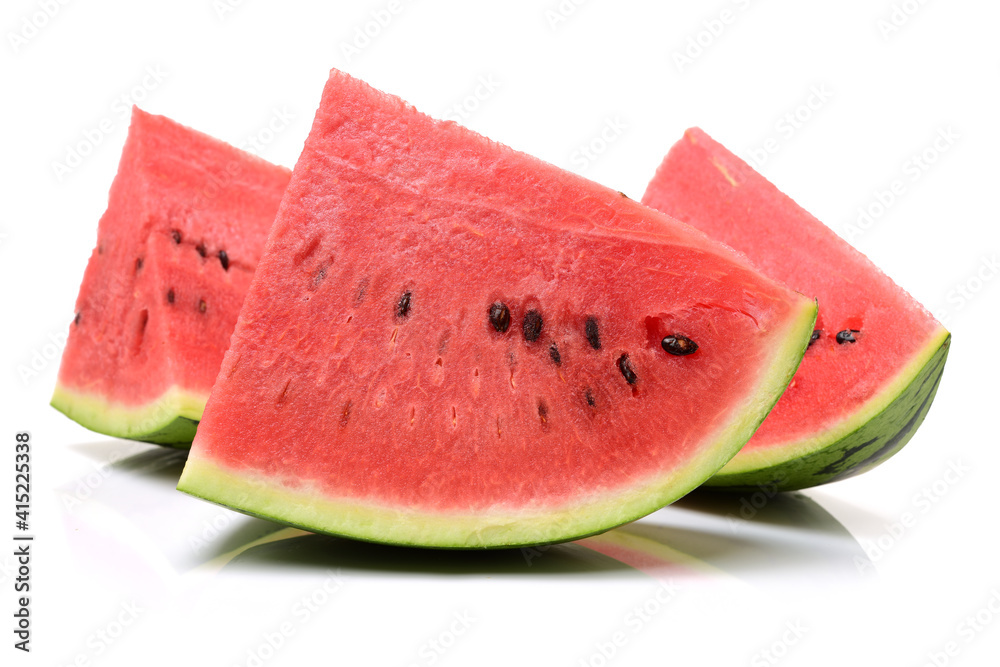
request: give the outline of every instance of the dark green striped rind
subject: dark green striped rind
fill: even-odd
[[[724,469],[707,482],[706,486],[728,491],[748,491],[763,487],[786,491],[808,488],[854,476],[877,466],[894,455],[909,441],[924,419],[932,403],[942,376],[950,345],[951,338],[949,333],[934,353],[905,388],[875,416],[844,437],[812,452],[769,466],[726,474]]]

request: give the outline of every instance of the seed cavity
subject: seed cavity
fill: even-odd
[[[144,335],[148,321],[148,309],[142,309],[139,313],[132,345],[131,352],[133,355],[137,355],[141,348],[144,339]]]
[[[222,266],[225,271],[228,271],[230,265],[230,261],[227,252],[224,250],[220,250],[218,254],[219,259]]]
[[[291,379],[288,379],[276,401],[276,405],[280,406],[284,403],[291,383]]]
[[[537,310],[530,310],[525,313],[522,327],[525,340],[529,342],[534,342],[540,337],[543,325],[542,315]]]
[[[543,400],[539,400],[537,407],[538,416],[542,424],[546,424],[548,421],[548,409]]]
[[[207,251],[204,243],[199,243],[196,247],[198,254],[204,259],[207,255]]]
[[[812,346],[816,341],[818,341],[822,334],[822,329],[817,329],[812,332],[807,348]]]
[[[495,330],[501,333],[505,333],[508,329],[511,321],[509,307],[501,301],[496,301],[489,307],[489,319],[491,324]]]
[[[175,244],[180,244],[182,240],[181,234],[179,230],[173,229],[175,230],[171,230],[171,235],[173,240]]]
[[[675,356],[686,356],[692,354],[697,351],[699,347],[694,341],[687,337],[679,334],[671,334],[664,337],[661,342],[662,348],[668,353]]]
[[[841,331],[836,334],[836,340],[837,344],[852,343],[858,342],[854,334],[860,333],[859,330],[850,329]]]
[[[412,296],[411,291],[407,290],[401,296],[396,306],[396,316],[399,318],[407,318],[411,308]]]
[[[554,364],[558,366],[561,365],[561,356],[556,344],[554,343],[550,345],[549,351],[550,357]]]
[[[585,390],[585,398],[589,406],[595,407],[596,401],[591,389],[588,386]]]
[[[141,257],[136,259],[135,266],[135,271],[137,272],[143,268],[144,261]]]
[[[173,289],[172,288],[168,290],[166,297],[167,301],[169,304],[173,304],[175,301],[175,293]]]
[[[348,400],[344,405],[341,416],[340,421],[341,427],[346,427],[349,421],[351,413],[352,405],[352,401]]]
[[[626,382],[630,385],[636,384],[638,378],[634,371],[629,357],[627,353],[624,353],[618,358],[617,365]]]
[[[324,281],[327,276],[327,272],[328,266],[324,263],[317,268],[312,275],[311,284],[311,289],[315,290]]]
[[[199,312],[204,313],[206,312],[207,308],[207,304],[205,300],[204,299],[200,299],[199,304]]]
[[[598,322],[596,318],[591,316],[586,319],[585,326],[585,334],[588,342],[593,349],[598,350],[601,348],[601,343],[600,339]]]

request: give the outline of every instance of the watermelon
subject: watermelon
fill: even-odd
[[[648,186],[642,202],[695,226],[743,253],[765,274],[819,300],[819,312],[813,340],[790,387],[744,449],[707,483],[712,486],[740,489],[772,486],[782,490],[800,489],[849,477],[873,468],[895,454],[909,441],[929,410],[940,381],[950,345],[950,333],[917,302],[860,253],[732,153],[698,129],[691,129],[669,152]]]
[[[602,531],[642,516],[680,497],[719,469],[749,438],[790,380],[814,327],[815,303],[754,271],[745,260],[705,235],[606,188],[490,141],[453,123],[432,120],[400,100],[334,70],[264,250],[177,488],[243,512],[314,531],[385,543],[457,548],[498,547],[558,542]]]
[[[82,425],[99,433],[169,445],[189,445],[217,374],[244,297],[291,172],[169,120],[134,108],[117,175],[111,187],[108,206],[98,225],[97,243],[86,268],[51,404]]]

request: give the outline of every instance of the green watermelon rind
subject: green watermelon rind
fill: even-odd
[[[752,399],[740,405],[729,423],[721,427],[712,444],[682,467],[649,479],[646,483],[560,509],[550,507],[511,509],[498,508],[495,513],[443,514],[384,507],[354,499],[329,498],[300,486],[295,491],[255,471],[244,471],[220,466],[196,450],[189,457],[177,487],[181,491],[240,512],[307,530],[379,543],[451,549],[503,548],[558,543],[597,534],[642,517],[675,501],[703,483],[737,453],[750,438],[786,388],[801,361],[813,329],[817,311],[815,301],[802,299],[786,321],[785,334],[776,338],[784,343],[774,347]]]
[[[73,390],[61,384],[57,384],[50,404],[71,419],[88,429],[105,435],[188,449],[193,439],[207,400],[207,395],[193,393],[177,387],[170,388],[158,398],[138,406],[126,406],[108,402],[105,397]]]
[[[834,427],[806,439],[769,449],[742,453],[732,460],[704,485],[721,490],[740,492],[765,488],[789,491],[807,488],[851,477],[874,468],[891,457],[907,444],[923,421],[932,403],[942,376],[951,341],[950,333],[941,326],[913,358],[879,394],[869,400]]]

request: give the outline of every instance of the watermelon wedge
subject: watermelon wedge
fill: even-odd
[[[707,484],[742,489],[764,486],[783,490],[800,489],[849,477],[873,468],[895,454],[910,440],[930,408],[943,372],[951,334],[918,303],[860,253],[732,153],[698,129],[691,129],[669,152],[646,191],[643,202],[690,224],[744,253],[763,273],[819,300],[819,313],[814,338],[790,387],[746,447]]]
[[[566,541],[636,519],[680,497],[717,471],[750,437],[789,381],[813,330],[815,303],[754,271],[744,259],[704,235],[606,188],[490,141],[453,123],[434,121],[400,100],[334,70],[265,248],[177,488],[240,511],[306,529],[379,542],[451,548],[501,547]],[[667,351],[682,337],[689,342],[683,353]]]
[[[164,118],[135,109],[106,211],[99,222],[97,243],[84,274],[51,405],[79,423],[99,433],[169,445],[189,445],[216,376],[255,267],[291,172]]]

